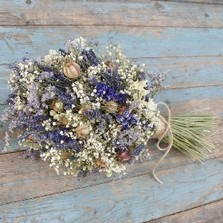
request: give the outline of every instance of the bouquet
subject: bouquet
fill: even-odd
[[[25,150],[24,157],[38,157],[45,161],[49,162],[49,166],[55,169],[59,174],[79,176],[91,172],[105,172],[108,177],[115,173],[124,173],[128,165],[143,156],[149,156],[147,142],[152,138],[158,139],[157,148],[165,151],[164,155],[161,160],[167,155],[172,146],[195,159],[202,161],[207,149],[211,149],[212,145],[206,137],[215,123],[215,119],[211,116],[203,116],[187,114],[171,117],[171,112],[166,104],[154,102],[154,97],[162,88],[162,83],[165,78],[165,74],[156,74],[146,71],[143,65],[136,64],[125,56],[119,45],[108,45],[103,52],[99,47],[97,42],[88,41],[81,37],[65,43],[65,48],[58,51],[50,50],[48,54],[35,60],[24,58],[22,62],[11,65],[12,72],[9,81],[11,92],[7,100],[8,104],[2,119],[10,122],[8,131],[19,132],[18,139],[19,146]],[[161,115],[157,105],[164,105],[167,110],[167,118]],[[166,149],[160,146],[161,141],[167,143]],[[7,132],[6,137],[6,145],[9,145],[9,136]],[[160,182],[155,173],[158,162],[153,171],[155,178]]]

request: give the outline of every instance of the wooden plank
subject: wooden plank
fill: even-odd
[[[222,84],[221,86],[211,87],[190,88],[182,89],[172,89],[160,92],[156,98],[157,101],[165,101],[168,103],[173,103],[176,105],[178,102],[189,101],[192,99],[201,100],[210,99],[208,100],[213,100],[218,98],[222,98],[223,90]]]
[[[27,159],[19,159],[22,153],[17,151],[16,153],[0,154],[0,161],[1,179],[0,188],[1,194],[0,201],[0,205],[20,201],[59,193],[78,189],[113,181],[117,181],[119,179],[118,175],[108,178],[102,174],[98,175],[93,174],[84,178],[77,179],[71,176],[67,176],[57,175],[55,171],[49,168],[48,163],[41,161],[31,161]],[[144,163],[138,162],[128,168],[127,175],[123,175],[122,179],[135,177],[144,174],[150,174],[153,166],[162,155],[155,148],[151,151],[153,159],[154,160],[142,162]],[[169,157],[165,161],[159,169],[167,169],[185,164],[186,165],[192,162],[179,154],[178,152],[173,150]],[[216,153],[215,157],[223,155],[222,153]]]
[[[220,0],[169,0],[173,2],[184,3],[193,3],[198,4],[196,3],[201,4],[199,3],[204,4],[211,4],[211,5],[215,4],[219,5],[223,4],[223,2]],[[166,1],[168,0],[164,0],[162,1]]]
[[[222,40],[223,42],[223,29],[217,29],[181,28],[133,27],[130,29],[127,27],[110,27],[106,26],[102,27],[76,27],[72,26],[64,27],[41,27],[0,27],[0,42],[2,55],[0,53],[0,64],[6,66],[10,63],[21,60],[24,56],[35,58],[47,53],[49,49],[54,49],[63,48],[65,42],[69,39],[73,39],[76,37],[81,36],[98,40],[102,48],[109,42],[117,43],[117,42],[121,44],[124,52],[131,58],[184,57],[196,57],[198,56],[215,57],[223,55]]]
[[[203,165],[192,164],[187,166],[183,166],[166,171],[160,171],[160,175],[166,184],[160,185],[147,175],[121,180],[117,182],[112,182],[78,190],[63,193],[24,201],[0,206],[1,216],[3,222],[50,222],[56,223],[61,222],[116,222],[124,223],[129,222],[142,222],[146,221],[194,207],[223,198],[223,193],[222,189],[223,183],[223,175],[221,170],[223,167],[223,163],[222,159],[213,159],[208,161]]]
[[[18,158],[21,153],[0,154],[0,190],[2,194],[0,197],[0,204],[11,203],[11,202],[24,200],[46,195],[64,192],[80,188],[88,187],[94,185],[117,180],[118,176],[114,176],[113,178],[106,178],[102,176],[92,175],[82,179],[79,181],[71,177],[57,176],[54,170],[50,170],[47,163],[40,161],[33,161],[20,159]],[[128,168],[127,175],[122,176],[122,178],[130,178],[145,174],[151,174],[152,168],[157,161],[161,157],[161,153],[152,147],[151,149],[151,154],[152,160],[144,163],[138,163]],[[181,103],[179,107],[175,107],[174,113],[177,112],[184,112],[194,108],[198,109],[208,105],[213,108],[212,112],[217,115],[222,111],[223,99],[219,100],[210,100],[200,101],[200,100]],[[191,164],[193,162],[178,152],[179,151],[172,150],[170,154],[160,166],[159,170],[169,169],[175,167]],[[213,159],[223,156],[222,146],[222,142],[221,138],[223,134],[223,120],[221,120],[218,127],[213,133],[212,139],[215,145],[214,153],[208,155],[207,159]]]
[[[221,223],[223,218],[223,213],[222,209],[223,205],[223,200],[221,200],[195,208],[178,213],[158,219],[147,222],[148,223],[177,223],[181,222],[188,223],[194,222],[192,223],[205,223],[209,222],[216,223]]]
[[[164,27],[211,27],[223,27],[222,5],[192,4],[184,1],[180,2],[150,1],[138,2],[132,1],[128,1],[122,2],[118,1],[66,1],[65,5],[63,0],[46,0],[42,1],[36,0],[29,1],[19,0],[14,1],[4,1],[4,2],[0,10],[0,25],[22,26],[25,25],[57,25],[94,26],[99,26],[103,25],[112,26],[140,26],[155,27],[159,26]]]
[[[147,65],[149,70],[159,73],[162,72],[167,72],[167,76],[164,85],[170,88],[186,88],[193,87],[217,85],[223,83],[223,57],[212,57],[204,56],[202,57],[178,57],[156,58],[140,58],[135,60],[140,64],[143,63]]]

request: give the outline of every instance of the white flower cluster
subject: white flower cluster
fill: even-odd
[[[78,81],[77,81],[73,83],[72,84],[73,93],[74,91],[75,93],[76,94],[78,99],[79,99],[81,104],[84,104],[89,103],[89,98],[86,94],[86,91],[84,91],[84,87],[83,84]]]

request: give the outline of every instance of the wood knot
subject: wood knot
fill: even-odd
[[[26,0],[26,4],[31,4],[32,3],[31,0]]]

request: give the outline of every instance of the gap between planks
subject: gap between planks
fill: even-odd
[[[223,214],[222,210],[223,204],[223,199],[219,199],[214,201],[191,208],[179,211],[180,212],[173,213],[169,215],[163,216],[159,218],[144,222],[145,223],[180,223],[178,222],[190,223],[193,219],[193,223],[207,223],[207,222],[217,223],[221,223],[219,219],[223,219]],[[213,222],[213,219],[209,219],[208,218],[209,222],[206,217],[204,222],[200,219],[204,217],[202,211],[203,209],[207,209],[209,212],[209,209],[219,209],[219,213],[222,212],[217,217],[219,221],[215,222]],[[199,214],[198,219],[194,222],[194,215],[196,215]],[[187,218],[185,218],[185,215],[188,215],[193,216],[191,220],[191,217]],[[181,218],[182,221],[178,221],[181,220],[178,218]],[[216,216],[212,216],[215,218],[216,218]],[[211,208],[208,207],[212,206],[211,207]],[[193,213],[196,212],[196,214]]]

